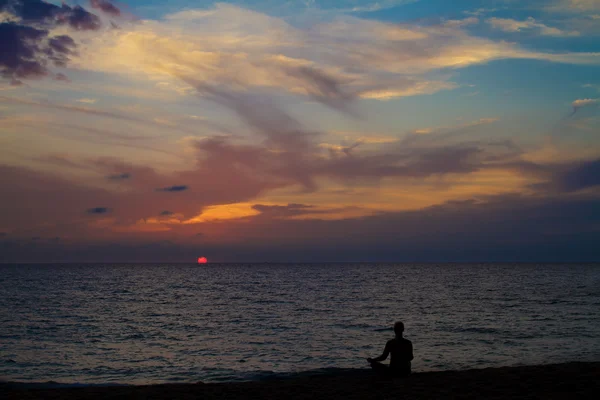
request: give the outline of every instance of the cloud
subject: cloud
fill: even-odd
[[[514,147],[500,146],[496,143],[474,141],[463,143],[457,142],[461,134],[477,127],[495,122],[496,118],[486,118],[432,135],[425,141],[408,138],[395,147],[388,146],[384,151],[363,155],[352,152],[360,143],[340,147],[340,154],[331,151],[329,158],[324,157],[313,139],[319,137],[321,133],[310,131],[300,122],[275,105],[258,97],[236,92],[226,92],[200,84],[199,89],[214,96],[215,100],[236,112],[252,128],[266,139],[263,146],[240,146],[225,138],[213,138],[197,141],[197,148],[207,155],[207,160],[228,161],[240,167],[246,176],[251,175],[268,178],[273,184],[287,186],[298,183],[311,192],[318,190],[317,179],[324,177],[348,183],[364,180],[376,181],[388,177],[406,178],[410,179],[453,174],[466,174],[488,169],[502,168],[498,164],[503,161],[512,162],[518,153]],[[517,164],[512,164],[511,168],[517,168]]]
[[[174,123],[166,126],[162,131],[157,129],[163,126],[152,119],[145,117],[143,113],[125,108],[104,108],[93,105],[73,105],[56,103],[50,100],[37,101],[23,98],[0,96],[0,103],[19,104],[43,109],[63,111],[95,117],[101,117],[140,124],[145,126],[145,131],[152,130],[158,132],[155,136],[145,135],[131,135],[104,128],[107,124],[95,124],[102,128],[95,128],[93,124],[80,124],[44,121],[54,126],[79,131],[74,137],[78,136],[80,140],[84,140],[83,135],[79,135],[79,132],[86,133],[97,138],[96,143],[103,143],[121,141],[123,146],[134,148],[133,144],[127,142],[148,140],[161,138],[165,130],[180,132],[196,137],[202,128],[212,132],[232,133],[226,125],[210,121],[196,120],[188,124],[187,118],[178,120]],[[178,156],[180,155],[163,148],[146,146],[140,143],[134,147],[143,148],[151,151]],[[156,113],[156,110],[151,109],[144,112]],[[73,120],[73,118],[66,118],[65,120]]]
[[[44,77],[51,73],[48,67],[49,62],[61,67],[65,66],[70,56],[74,54],[75,42],[68,36],[64,35],[49,37],[48,31],[12,23],[0,23],[0,36],[2,40],[0,44],[0,76],[15,83],[23,79]]]
[[[545,25],[545,24],[538,22],[532,17],[530,17],[525,20],[521,21],[513,19],[499,18],[494,17],[486,20],[486,22],[496,29],[506,32],[519,32],[535,30],[539,34],[543,36],[568,37],[578,36],[582,35],[577,31],[567,31]]]
[[[6,16],[0,24],[0,36],[3,40],[0,44],[0,75],[14,84],[21,84],[20,79],[41,78],[51,74],[47,64],[51,63],[58,67],[65,67],[70,58],[76,54],[76,43],[72,37],[64,34],[55,36],[49,36],[50,29],[65,26],[74,31],[92,31],[99,30],[102,24],[100,18],[77,5],[72,7],[64,3],[60,6],[40,0],[1,0],[0,5],[0,14]],[[56,80],[66,81],[63,73],[53,75]]]
[[[65,155],[61,154],[49,154],[41,157],[34,158],[35,161],[43,162],[44,163],[66,168],[80,170],[84,170],[89,169],[89,166],[75,160]]]
[[[457,84],[451,82],[437,81],[427,81],[413,80],[408,78],[401,82],[390,83],[390,85],[386,85],[382,83],[378,85],[373,84],[372,88],[366,89],[358,94],[360,98],[384,101],[404,97],[427,94],[433,94],[443,90],[451,90],[457,88]]]
[[[109,208],[103,207],[95,207],[87,210],[87,213],[90,214],[105,214],[109,212]]]
[[[156,189],[156,191],[165,192],[179,192],[188,190],[188,186],[184,185],[175,185],[177,186],[172,186]]]
[[[286,205],[268,204],[256,204],[252,206],[252,209],[259,212],[260,214],[253,216],[255,221],[269,219],[307,219],[330,220],[337,220],[357,218],[376,214],[378,211],[362,207],[348,206],[320,206],[292,203]]]
[[[600,0],[554,0],[550,5],[547,5],[547,9],[552,11],[571,12],[569,13],[577,12],[581,12],[600,11]]]
[[[14,118],[11,120],[4,119],[5,124],[11,122],[12,127],[22,132],[26,132],[37,129],[43,130],[48,137],[66,139],[73,144],[87,144],[95,145],[110,146],[114,149],[122,148],[140,150],[136,155],[146,152],[150,152],[164,156],[168,156],[172,160],[176,159],[181,159],[181,153],[170,149],[166,149],[164,145],[158,145],[146,144],[146,142],[154,142],[160,139],[156,136],[124,134],[110,130],[98,129],[91,127],[90,124],[75,124],[56,122],[52,122],[60,118],[45,119],[25,118]],[[112,175],[121,174],[121,171],[111,171]],[[46,162],[53,162],[46,157],[40,157]],[[90,121],[92,125],[95,123]]]
[[[314,262],[332,261],[343,262],[369,261],[374,262],[483,262],[532,262],[597,261],[600,257],[599,241],[600,201],[596,198],[504,195],[449,203],[414,211],[382,213],[368,217],[334,221],[285,219],[261,219],[259,229],[248,221],[226,224],[215,222],[205,229],[219,230],[226,240],[219,242],[211,242],[212,236],[203,241],[203,252],[225,262],[244,262],[277,261]],[[65,241],[47,246],[34,247],[15,240],[0,240],[0,252],[5,262],[46,260],[50,258],[62,261],[83,261],[91,259],[104,262],[156,261],[161,262],[196,260],[198,248],[194,238],[197,231],[192,230],[187,236],[190,241],[167,244],[156,238],[132,240],[126,237],[98,242],[81,242]]]
[[[434,76],[435,72],[471,66],[499,59],[515,58],[536,59],[567,63],[600,64],[600,57],[594,53],[547,53],[530,51],[513,44],[472,36],[462,29],[464,24],[445,25],[441,23],[436,25],[394,24],[345,16],[306,27],[293,26],[284,20],[231,5],[221,3],[210,9],[182,11],[165,17],[163,21],[146,21],[140,24],[130,24],[118,31],[110,31],[91,39],[76,61],[78,68],[121,74],[139,73],[153,81],[168,82],[184,82],[198,90],[199,83],[227,92],[255,92],[276,91],[309,98],[337,110],[352,113],[352,105],[359,99],[391,100],[399,97],[433,93],[458,87],[446,76]],[[205,89],[202,95],[211,95]]]
[[[156,235],[167,232],[175,237],[190,238],[198,229],[196,223],[210,224],[211,240],[221,240],[231,222],[249,223],[274,219],[350,219],[373,214],[378,208],[351,210],[345,205],[333,206],[322,200],[309,207],[305,204],[322,195],[325,187],[340,185],[348,189],[368,187],[373,201],[379,201],[393,189],[406,188],[400,182],[420,186],[418,193],[392,195],[401,204],[407,195],[435,197],[438,192],[431,190],[443,185],[454,188],[458,194],[464,186],[474,184],[466,175],[487,172],[513,173],[528,183],[530,177],[552,176],[553,170],[536,171],[537,164],[523,162],[521,149],[509,140],[487,139],[482,135],[496,119],[486,118],[452,127],[431,128],[429,134],[421,135],[406,134],[400,141],[379,146],[343,146],[349,150],[332,154],[319,147],[323,133],[314,131],[268,98],[250,94],[199,85],[199,89],[239,117],[260,141],[251,144],[243,137],[208,137],[190,143],[196,158],[192,167],[167,173],[158,173],[155,166],[135,165],[114,159],[68,160],[93,172],[94,178],[60,178],[51,174],[19,168],[0,167],[0,186],[15,188],[0,198],[4,230],[17,230],[21,227],[39,227],[43,221],[44,236],[74,237],[99,242],[135,232],[145,235]],[[76,211],[81,204],[97,204],[116,205],[109,214],[95,219],[83,218]],[[256,199],[277,189],[295,193],[292,201],[281,200],[276,203]],[[130,174],[136,179],[124,179],[117,185],[107,184],[106,176]],[[156,191],[176,191],[184,185],[172,185],[184,181],[186,190],[182,195],[164,196]],[[177,218],[158,218],[157,210],[177,210]],[[506,191],[505,183],[489,182],[493,190]],[[386,192],[380,195],[375,188],[379,183]],[[143,223],[143,219],[156,218],[156,223]],[[490,186],[480,189],[478,193],[489,193]],[[308,191],[315,193],[305,201]],[[429,204],[442,200],[429,199]]]
[[[591,88],[596,90],[600,92],[600,85],[596,84],[587,83],[587,84],[582,85],[582,87],[587,88]]]
[[[386,178],[404,179],[409,182],[417,178],[444,177],[507,168],[516,169],[520,150],[514,146],[498,145],[498,141],[465,139],[465,135],[475,134],[482,127],[494,122],[494,118],[482,119],[454,128],[433,130],[427,135],[408,135],[400,141],[383,140],[383,145],[362,146],[359,138],[352,144],[340,146],[338,151],[327,152],[320,144],[323,133],[313,131],[276,105],[260,97],[209,89],[217,100],[236,113],[254,131],[261,143],[250,145],[243,139],[232,137],[211,137],[190,142],[190,149],[196,152],[196,165],[192,168],[175,173],[171,177],[161,176],[150,168],[139,171],[129,164],[107,164],[97,171],[103,177],[122,174],[126,171],[136,178],[120,184],[123,190],[129,187],[147,190],[173,191],[172,181],[193,183],[194,190],[188,188],[186,196],[171,196],[187,199],[197,196],[205,196],[209,187],[212,194],[208,201],[218,199],[236,202],[246,201],[252,196],[272,189],[296,187],[313,192],[320,191],[323,179],[351,186],[361,183],[376,184]],[[186,207],[169,207],[185,214]],[[241,197],[229,194],[237,192],[248,194]]]
[[[65,67],[68,60],[68,55],[73,54],[76,46],[75,41],[70,37],[66,35],[61,35],[52,37],[48,41],[48,47],[52,50],[49,55],[49,59],[53,61],[56,66]]]
[[[111,118],[116,119],[144,123],[150,123],[147,119],[118,112],[112,111],[107,111],[90,107],[57,104],[50,102],[42,102],[4,96],[0,96],[0,101],[21,104],[55,110],[69,111],[91,115]]]
[[[121,173],[119,174],[115,174],[107,176],[107,179],[115,181],[131,179],[131,174],[129,173]]]
[[[464,19],[456,20],[445,20],[444,22],[444,26],[449,27],[461,27],[479,24],[479,18],[473,16]]]
[[[173,212],[166,210],[163,211],[158,215],[163,216],[170,216],[174,214]]]
[[[234,203],[230,204],[225,204],[213,205],[203,208],[201,214],[193,218],[187,220],[182,223],[186,224],[193,224],[225,221],[234,220],[242,220],[252,216],[258,215],[261,212],[255,209],[250,203]]]
[[[270,205],[256,204],[252,206],[253,209],[261,213],[261,215],[267,215],[270,217],[284,218],[302,215],[314,210],[314,206],[302,204],[291,203],[286,205]]]
[[[63,14],[62,18],[66,18],[70,27],[77,30],[98,30],[101,26],[101,22],[99,18],[95,15],[88,12],[80,6],[75,6],[67,13]],[[63,4],[62,9],[69,8]]]
[[[58,73],[54,75],[54,79],[57,81],[68,82],[70,82],[70,80],[67,76],[62,73]]]
[[[90,4],[92,8],[100,10],[107,14],[108,14],[114,17],[120,16],[121,12],[119,8],[118,8],[110,2],[106,0],[90,0]]]
[[[41,0],[4,0],[0,5],[0,10],[13,15],[18,18],[24,23],[33,23],[44,24],[48,26],[54,26],[67,25],[71,28],[77,30],[98,30],[101,26],[101,21],[97,16],[87,11],[80,6],[76,5],[72,7],[64,3],[60,6],[55,5]]]
[[[414,3],[420,0],[378,0],[380,1],[373,2],[358,6],[358,5],[345,8],[345,2],[335,2],[336,8],[341,7],[340,11],[344,12],[358,12],[362,13],[367,12],[374,12],[397,7],[403,5]]]
[[[486,164],[483,157],[485,153],[484,149],[475,144],[467,145],[451,145],[420,149],[416,147],[402,151],[391,151],[381,154],[353,157],[340,157],[321,164],[317,169],[317,173],[348,182],[353,180],[366,178],[371,179],[381,179],[387,177],[424,178],[437,175],[458,174],[467,174],[486,168]]]
[[[565,165],[560,165],[554,168],[553,175],[549,183],[539,185],[539,187],[564,192],[574,192],[598,186],[600,185],[600,159],[576,162]]]
[[[346,110],[350,103],[356,96],[351,92],[347,88],[343,87],[344,81],[326,73],[316,68],[309,66],[295,66],[284,69],[289,76],[299,79],[303,84],[303,88],[307,95],[316,100],[331,107],[342,110]]]
[[[428,135],[409,135],[403,140],[372,152],[361,154],[354,151],[360,145],[358,141],[349,146],[339,146],[340,152],[335,151],[334,145],[328,145],[332,150],[327,158],[322,152],[322,147],[313,140],[322,134],[306,129],[300,121],[296,120],[274,105],[231,95],[225,94],[226,104],[238,112],[258,134],[266,138],[262,146],[243,146],[234,144],[229,138],[209,138],[197,142],[197,148],[207,156],[206,160],[218,160],[239,166],[246,176],[251,175],[268,178],[273,184],[286,186],[299,184],[309,191],[318,191],[317,179],[325,177],[350,184],[364,179],[374,182],[387,177],[406,178],[410,179],[453,174],[465,174],[487,169],[502,169],[502,163],[510,163],[512,168],[518,168],[516,163],[521,151],[511,142],[464,140],[464,135],[498,120],[494,118],[485,118],[453,128],[441,129]]]
[[[85,237],[99,240],[131,230],[149,232],[136,221],[156,217],[156,210],[177,210],[182,220],[196,215],[205,207],[217,204],[235,203],[254,198],[268,189],[282,187],[286,184],[276,177],[270,178],[260,176],[261,170],[252,173],[236,162],[244,158],[242,147],[233,152],[199,153],[197,164],[191,169],[164,174],[144,165],[133,165],[112,159],[99,159],[71,161],[68,157],[66,166],[77,170],[95,172],[97,176],[86,174],[87,178],[78,178],[73,174],[68,175],[68,179],[55,174],[19,167],[0,165],[0,186],[12,188],[0,198],[0,213],[3,230],[18,232],[33,229],[42,229],[50,235],[80,240]],[[95,219],[93,225],[76,211],[80,205],[90,203],[119,205],[110,211],[110,218]],[[169,183],[175,181],[195,182],[186,191],[186,196],[161,196],[155,188],[174,189]],[[125,170],[136,178],[122,180],[117,188],[112,185],[106,185],[106,176],[120,174]],[[153,227],[153,231],[157,232],[170,230],[169,226],[159,224]]]
[[[572,117],[579,109],[589,106],[593,105],[598,104],[598,99],[594,99],[589,98],[585,99],[578,99],[572,102],[572,106],[573,110],[571,114]]]

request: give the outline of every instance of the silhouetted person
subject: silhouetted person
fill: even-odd
[[[376,373],[390,377],[406,376],[411,373],[411,360],[413,360],[413,349],[411,341],[403,338],[404,324],[401,322],[396,322],[394,325],[395,338],[388,341],[381,356],[374,358],[366,358]],[[391,358],[389,366],[379,362],[386,360],[391,353]]]

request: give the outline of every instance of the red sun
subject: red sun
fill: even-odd
[[[206,257],[199,257],[197,261],[198,264],[206,264],[208,261]]]

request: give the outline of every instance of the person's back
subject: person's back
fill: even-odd
[[[387,342],[382,355],[374,359],[368,358],[367,360],[375,371],[386,375],[399,376],[409,375],[411,371],[411,360],[413,360],[413,349],[411,341],[402,337],[404,329],[404,324],[401,322],[396,322],[394,326],[396,337]],[[389,367],[379,362],[387,359],[389,354],[391,357]]]
[[[399,373],[405,374],[409,374],[411,369],[411,360],[413,359],[412,348],[412,342],[409,340],[402,337],[398,337],[388,341],[386,347],[388,347],[391,357],[390,362],[390,368]]]

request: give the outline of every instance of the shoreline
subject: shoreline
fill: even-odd
[[[71,386],[49,383],[34,384],[11,382],[0,383],[0,395],[8,399],[34,399],[57,398],[65,399],[162,398],[242,399],[243,398],[285,399],[316,398],[343,399],[384,398],[406,397],[412,399],[424,399],[458,397],[468,399],[486,398],[491,399],[528,398],[561,399],[567,398],[595,399],[600,391],[600,362],[571,362],[569,363],[512,367],[499,367],[454,371],[420,372],[406,378],[388,379],[379,378],[367,369],[344,370],[334,373],[295,374],[291,376],[260,381],[210,383],[170,383],[150,385],[113,385],[107,384]]]

